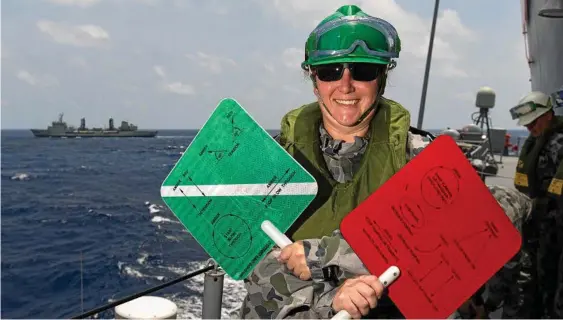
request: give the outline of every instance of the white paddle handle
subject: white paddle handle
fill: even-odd
[[[261,229],[273,240],[276,245],[283,249],[285,247],[293,243],[292,242],[292,241],[284,234],[277,229],[269,220],[264,220],[261,225]]]
[[[400,274],[400,269],[396,266],[391,266],[384,272],[378,277],[379,281],[382,283],[384,288],[388,287],[390,285],[398,278]],[[333,320],[344,320],[351,319],[351,315],[345,310],[340,310],[336,315],[331,318]]]
[[[333,320],[346,320],[351,319],[351,315],[345,310],[340,310],[336,315],[331,318]]]
[[[278,247],[283,248],[293,243],[288,237],[277,229],[269,220],[264,220],[261,225],[261,228],[274,242]],[[399,268],[395,266],[391,266],[384,272],[378,277],[379,281],[383,284],[384,288],[388,287],[391,284],[399,277],[400,273]],[[341,310],[331,319],[336,320],[342,320],[351,318],[350,314],[346,310]]]

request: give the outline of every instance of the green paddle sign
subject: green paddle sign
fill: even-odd
[[[282,232],[286,231],[315,197],[318,188],[315,179],[298,163],[233,99],[223,99],[166,178],[161,187],[161,197],[168,207],[210,256],[235,280],[244,279],[273,246],[273,242],[261,228],[263,221],[269,221]]]

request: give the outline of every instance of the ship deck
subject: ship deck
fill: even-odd
[[[516,156],[503,156],[501,159],[500,156],[496,156],[497,161],[501,160],[503,162],[498,164],[499,168],[497,175],[488,177],[484,180],[487,185],[498,185],[508,187],[514,189],[513,177],[515,172],[518,159]]]

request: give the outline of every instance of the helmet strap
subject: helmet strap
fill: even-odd
[[[356,126],[358,125],[365,120],[366,117],[370,114],[372,110],[376,109],[377,106],[379,102],[380,97],[382,96],[385,90],[387,74],[387,71],[380,76],[379,76],[378,80],[378,84],[380,84],[374,103],[368,108],[352,126]]]

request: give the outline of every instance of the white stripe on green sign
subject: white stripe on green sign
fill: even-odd
[[[317,192],[317,183],[289,183],[277,190],[275,185],[261,184],[244,184],[222,185],[198,185],[197,187],[192,185],[165,186],[161,187],[161,197],[199,197],[206,196],[210,197],[225,196],[263,196],[273,194],[275,193],[280,196],[287,195],[315,195]]]
[[[223,99],[161,185],[161,196],[164,202],[210,256],[233,278],[239,280],[245,278],[273,246],[273,242],[261,229],[261,223],[265,220],[271,221],[281,232],[285,232],[309,205],[317,193],[317,184],[314,178],[279,145],[263,128],[259,126],[237,102],[231,99]]]

